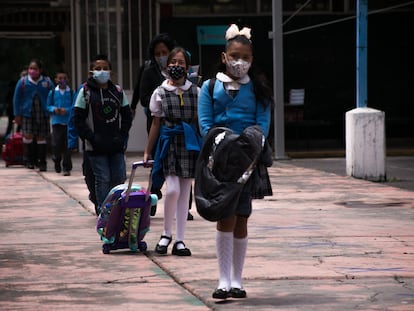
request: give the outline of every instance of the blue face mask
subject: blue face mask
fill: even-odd
[[[66,87],[67,85],[67,81],[65,80],[59,80],[58,83],[59,86]]]
[[[94,70],[93,73],[93,77],[98,83],[103,84],[107,83],[109,81],[110,77],[110,71],[103,70],[97,71],[99,70]]]

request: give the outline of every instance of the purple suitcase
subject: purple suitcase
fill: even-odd
[[[134,252],[138,250],[142,252],[147,249],[147,245],[143,240],[150,227],[150,210],[157,202],[157,195],[151,194],[144,188],[139,185],[133,183],[136,168],[139,166],[148,166],[145,162],[140,161],[133,163],[129,183],[119,185],[111,189],[102,205],[102,210],[98,218],[96,229],[103,242],[102,250],[104,254],[109,254],[111,250],[124,249],[129,249]],[[151,183],[151,174],[149,180],[149,190]]]

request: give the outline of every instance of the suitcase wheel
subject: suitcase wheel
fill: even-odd
[[[111,246],[108,244],[103,244],[102,246],[102,250],[103,254],[109,254],[111,249]]]
[[[143,241],[142,241],[138,243],[138,248],[141,252],[145,252],[147,249],[147,243]]]

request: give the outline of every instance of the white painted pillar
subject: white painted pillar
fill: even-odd
[[[370,108],[356,108],[346,113],[346,169],[347,175],[358,178],[374,181],[386,181],[385,160],[386,155],[385,148],[385,113],[381,111]]]
[[[128,152],[144,152],[147,141],[146,118],[143,107],[138,104],[134,120],[133,121],[132,126],[129,132],[128,148],[127,149]],[[127,97],[129,102],[131,102],[132,96],[132,91],[125,91]]]
[[[274,139],[275,159],[286,159],[285,148],[284,100],[283,71],[283,6],[281,0],[272,0],[272,31],[271,35],[273,50],[273,89],[275,105],[274,110]]]

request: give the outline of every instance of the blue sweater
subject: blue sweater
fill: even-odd
[[[253,85],[252,81],[241,85],[238,95],[234,98],[227,94],[222,81],[216,80],[214,87],[213,94],[214,101],[211,97],[208,90],[209,79],[202,84],[198,102],[198,111],[199,125],[202,136],[205,136],[210,128],[214,126],[221,126],[232,129],[236,134],[240,134],[246,128],[253,125],[259,125],[263,131],[263,135],[267,137],[269,131],[271,115],[271,105],[264,105],[257,101],[253,89]]]
[[[198,134],[194,125],[189,124],[185,122],[182,122],[171,128],[162,125],[160,129],[160,133],[158,141],[154,160],[154,164],[152,170],[152,183],[155,188],[161,188],[163,184],[165,179],[163,171],[163,160],[167,155],[169,148],[170,143],[171,139],[177,135],[184,134],[185,146],[188,151],[193,151],[200,152],[202,145],[202,141]]]
[[[78,148],[78,143],[79,137],[74,124],[74,105],[75,103],[80,90],[83,88],[83,84],[84,83],[80,84],[76,92],[74,93],[73,97],[72,110],[71,108],[68,124],[68,149],[74,149]]]
[[[54,88],[53,83],[49,77],[41,76],[37,84],[31,82],[27,76],[24,77],[20,79],[17,84],[15,89],[13,101],[14,109],[14,115],[17,116],[31,117],[33,100],[34,96],[38,95],[41,105],[42,109],[46,117],[50,114],[47,109],[47,98],[50,90]]]
[[[47,104],[48,110],[52,116],[52,125],[59,124],[68,125],[71,112],[72,108],[73,96],[73,92],[68,86],[62,95],[58,85],[55,89],[49,92],[47,100]],[[59,114],[55,114],[55,108],[65,108],[67,112],[63,115]]]

